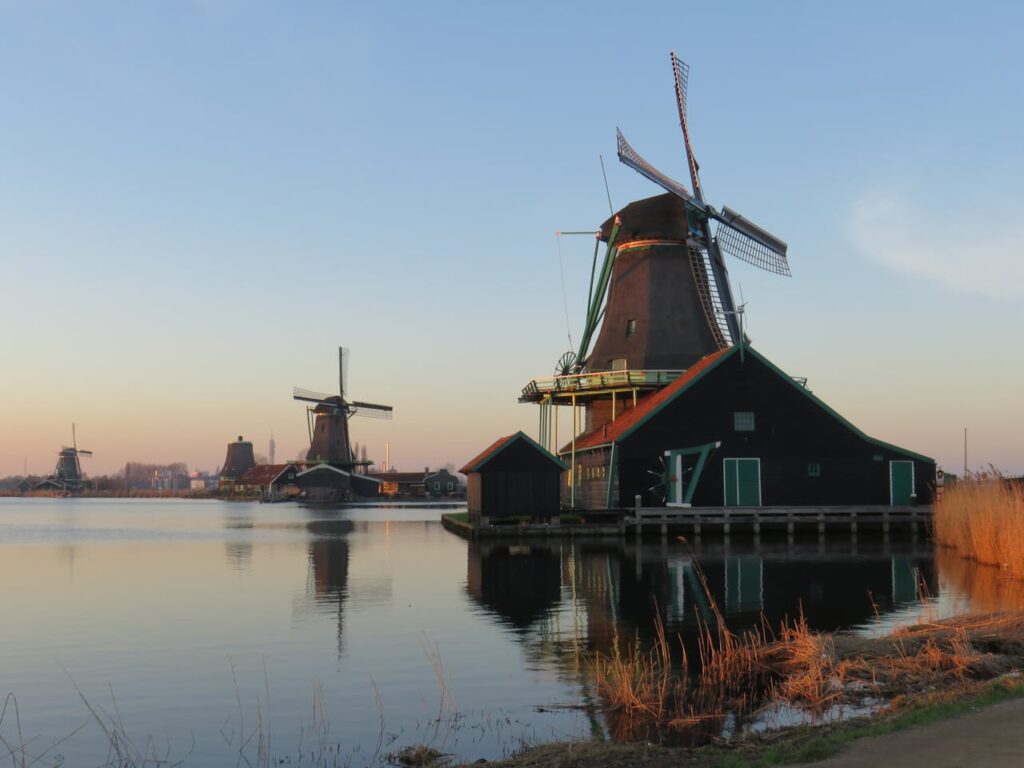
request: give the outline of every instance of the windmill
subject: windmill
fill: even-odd
[[[92,457],[92,451],[77,448],[76,428],[74,422],[72,425],[73,443],[71,447],[63,446],[58,453],[58,458],[54,474],[50,479],[65,490],[70,491],[80,491],[86,486],[79,459],[82,456]]]
[[[744,340],[740,312],[733,299],[724,256],[729,255],[779,275],[788,276],[787,244],[727,206],[719,210],[706,201],[687,123],[688,66],[671,53],[675,95],[692,190],[661,172],[641,157],[617,129],[618,159],[667,191],[663,194],[629,203],[601,225],[594,248],[585,321],[577,350],[566,352],[558,361],[554,377],[534,379],[523,388],[519,400],[540,405],[539,443],[554,450],[559,447],[557,407],[570,406],[573,417],[572,435],[602,428],[646,396],[665,387],[702,358]],[[570,446],[572,471],[576,472],[574,448]],[[602,242],[606,244],[603,262],[598,259]],[[584,410],[582,424],[578,420],[580,407]]]
[[[597,240],[607,242],[604,264],[597,273],[597,246],[594,254],[588,310],[579,350],[560,360],[562,373],[623,369],[684,369],[701,357],[741,340],[741,330],[723,253],[776,274],[789,276],[786,243],[730,208],[716,209],[705,200],[687,123],[688,66],[671,53],[676,100],[692,191],[654,167],[640,156],[617,128],[617,148],[620,161],[666,190],[667,194],[632,203],[604,223]],[[602,329],[592,351],[589,344],[599,324]]]
[[[348,419],[354,415],[388,419],[392,418],[393,406],[346,400],[348,356],[349,350],[339,346],[339,392],[336,396],[295,387],[293,391],[293,399],[315,404],[306,407],[310,446],[306,460],[313,462],[323,462],[348,470],[357,465],[365,465],[366,461],[360,461],[353,455],[349,436]]]

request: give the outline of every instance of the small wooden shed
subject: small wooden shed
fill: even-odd
[[[533,519],[549,519],[558,515],[560,508],[560,476],[569,468],[566,464],[521,431],[499,439],[459,470],[467,476],[467,497],[470,522],[475,526],[491,524],[494,519],[525,517]]]

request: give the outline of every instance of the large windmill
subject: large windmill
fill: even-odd
[[[591,289],[585,326],[578,351],[572,356],[571,369],[594,371],[616,368],[685,368],[702,356],[739,341],[741,329],[723,254],[728,254],[773,273],[788,276],[790,272],[786,256],[787,244],[728,207],[717,210],[705,200],[687,123],[688,66],[671,53],[676,100],[692,191],[643,160],[617,129],[618,159],[670,193],[630,204],[604,224],[598,239],[608,243],[604,263]],[[592,351],[588,347],[598,324],[602,329]]]
[[[554,379],[535,379],[525,387],[519,400],[541,404],[540,429],[542,445],[557,445],[557,420],[550,412],[550,406],[571,405],[574,413],[573,432],[597,429],[637,403],[639,398],[668,384],[703,357],[741,341],[740,318],[729,283],[725,253],[773,273],[789,276],[785,243],[726,206],[719,210],[706,202],[687,122],[688,66],[671,53],[675,95],[692,190],[653,167],[634,150],[620,131],[616,131],[619,160],[666,190],[664,194],[631,203],[608,219],[597,233],[585,322],[578,349],[566,353],[559,361]],[[585,424],[576,424],[576,406],[585,407]],[[601,242],[607,243],[603,262],[597,262]]]
[[[58,460],[53,474],[49,480],[63,489],[72,492],[81,491],[85,486],[85,481],[80,462],[81,456],[92,457],[92,451],[77,448],[77,441],[75,424],[73,422],[72,427],[73,442],[71,447],[63,446],[58,453]]]
[[[311,443],[306,459],[311,462],[324,462],[342,469],[349,470],[361,463],[353,454],[349,436],[348,419],[354,415],[388,419],[392,418],[393,406],[346,400],[345,395],[347,387],[348,349],[339,346],[339,392],[336,396],[295,387],[293,391],[293,399],[316,404],[307,407],[307,423]]]

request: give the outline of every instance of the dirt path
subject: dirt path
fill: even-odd
[[[804,764],[800,768],[865,768],[892,765],[902,768],[963,768],[976,766],[987,768],[1019,768],[1024,765],[1024,699],[1015,699],[947,719],[899,732],[856,740],[839,754],[820,762]]]

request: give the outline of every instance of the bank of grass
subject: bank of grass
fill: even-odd
[[[984,683],[968,690],[961,688],[906,697],[874,717],[816,726],[801,726],[694,749],[664,747],[645,742],[625,744],[596,740],[541,745],[509,759],[487,763],[494,768],[629,768],[633,766],[648,768],[762,768],[812,762],[828,758],[864,738],[895,733],[951,718],[1006,701],[1024,697],[1024,681],[1018,675]]]
[[[1024,484],[1005,479],[995,471],[961,480],[944,491],[943,496],[934,504],[934,533],[936,541],[943,546],[955,548],[959,554],[983,564],[997,566],[1016,579],[1024,579]]]
[[[1015,675],[982,684],[967,693],[963,688],[905,698],[894,703],[883,713],[875,717],[850,721],[822,727],[802,727],[780,732],[773,743],[762,740],[741,741],[735,748],[713,747],[701,750],[716,768],[761,768],[822,760],[837,753],[859,739],[893,733],[958,716],[982,708],[1024,696],[1024,680]]]

